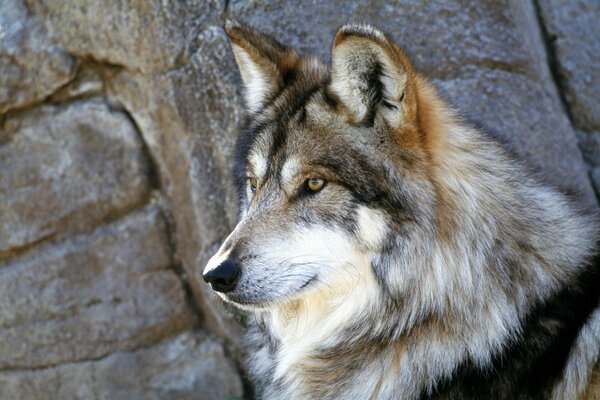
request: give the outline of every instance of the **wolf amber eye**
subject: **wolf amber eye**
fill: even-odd
[[[254,193],[255,193],[257,188],[258,182],[256,178],[252,178],[251,177],[247,178],[248,183],[253,194]]]
[[[319,191],[320,190],[324,187],[325,182],[323,179],[319,178],[309,178],[306,183],[307,186],[310,191],[315,192]]]

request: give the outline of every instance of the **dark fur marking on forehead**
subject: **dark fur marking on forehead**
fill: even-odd
[[[288,134],[287,125],[293,117],[299,113],[306,112],[305,108],[307,103],[310,99],[320,88],[320,83],[316,83],[305,90],[299,90],[293,87],[287,92],[283,92],[282,96],[286,96],[291,100],[287,102],[285,107],[281,109],[270,123],[272,129],[272,145],[269,151],[268,160],[274,160],[278,159],[278,154],[284,151]],[[267,175],[274,176],[278,176],[283,165],[283,160],[278,163],[269,163]]]
[[[255,120],[247,120],[242,128],[241,133],[238,137],[236,144],[235,155],[233,165],[233,172],[234,184],[238,190],[238,194],[242,199],[245,194],[246,173],[247,159],[250,150],[258,135],[267,128],[268,124],[266,122],[254,119]]]
[[[244,196],[244,186],[246,178],[246,169],[250,150],[261,132],[263,132],[271,125],[278,127],[285,125],[289,120],[299,109],[303,107],[313,93],[317,91],[319,86],[323,85],[323,78],[319,79],[309,76],[305,76],[294,68],[286,69],[282,77],[284,88],[275,98],[268,102],[254,114],[247,116],[242,128],[236,144],[235,158],[233,165],[233,177],[240,196]],[[277,112],[274,118],[269,119],[265,118],[266,109],[277,103],[282,96],[291,99],[285,106]],[[279,50],[285,48],[275,40],[270,38],[274,47],[280,46]]]

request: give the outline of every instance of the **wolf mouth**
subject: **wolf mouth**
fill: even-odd
[[[309,288],[315,284],[318,280],[317,276],[315,275],[306,280],[297,290],[289,294],[278,295],[265,299],[258,299],[253,296],[246,296],[242,293],[218,293],[223,300],[238,306],[249,307],[253,309],[260,309],[267,308],[271,305],[279,301],[290,300],[303,294],[307,288]]]

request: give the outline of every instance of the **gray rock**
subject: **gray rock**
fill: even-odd
[[[186,302],[184,290],[176,274],[169,268],[172,262],[164,224],[156,207],[150,206],[110,225],[103,225],[91,233],[73,237],[57,243],[48,243],[0,265],[0,369],[15,368],[38,368],[66,362],[99,358],[116,351],[128,350],[148,345],[191,326],[195,322]]]
[[[590,176],[592,180],[592,184],[594,185],[594,189],[596,190],[596,193],[600,193],[600,167],[596,167],[591,169],[593,170],[590,172]]]
[[[586,162],[590,165],[596,167],[600,167],[600,132],[588,132],[580,131],[576,133],[579,142],[579,146]]]
[[[29,9],[43,21],[52,38],[71,54],[109,64],[122,66],[143,72],[159,71],[168,69],[185,62],[189,54],[197,44],[196,33],[206,18],[223,7],[219,0],[197,0],[185,2],[167,2],[159,0],[137,2],[133,5],[83,0],[74,3],[68,0],[56,1],[25,0]]]
[[[98,67],[93,64],[81,67],[76,76],[69,84],[52,94],[51,100],[56,103],[59,102],[71,100],[78,98],[101,94],[104,88],[101,73]]]
[[[134,126],[125,113],[112,110],[101,101],[87,101],[63,106],[45,106],[7,118],[0,130],[0,256],[12,250],[61,233],[80,231],[94,226],[104,219],[116,216],[140,204],[148,195],[148,163],[143,153],[142,144]]]
[[[232,317],[223,312],[223,305],[201,278],[201,273],[209,258],[231,230],[237,218],[236,195],[232,185],[230,162],[233,154],[233,146],[243,111],[235,80],[235,68],[221,24],[208,24],[199,35],[200,46],[186,65],[163,74],[150,76],[124,70],[108,81],[110,100],[127,108],[139,127],[157,164],[162,188],[167,196],[174,224],[174,237],[178,253],[198,306],[202,310],[207,329],[234,344],[239,340],[240,327]]]
[[[237,219],[237,194],[232,185],[231,162],[234,150],[234,145],[243,114],[243,110],[237,88],[236,71],[223,30],[219,25],[210,25],[202,32],[203,38],[202,45],[185,68],[172,72],[165,77],[174,94],[168,101],[172,109],[177,112],[186,132],[189,132],[192,145],[189,151],[190,171],[188,177],[192,196],[185,215],[182,211],[186,209],[175,206],[180,212],[175,219],[181,219],[193,213],[196,224],[194,228],[197,241],[190,242],[186,232],[181,232],[182,236],[178,236],[181,250],[185,251],[184,265],[193,282],[193,286],[203,299],[203,303],[214,309],[213,303],[204,292],[208,290],[212,292],[200,277],[205,265],[225,238],[231,231]]]
[[[600,167],[594,167],[591,172],[591,176],[592,182],[595,188],[596,192],[596,193],[600,193]]]
[[[0,4],[0,114],[10,109],[23,107],[33,103],[39,102],[72,79],[77,65],[76,61],[63,50],[51,42],[43,25],[35,18],[30,17],[20,0],[3,0]]]
[[[185,332],[155,346],[134,351],[117,353],[97,361],[65,364],[57,367],[31,371],[0,373],[0,399],[13,399],[43,400],[52,399],[99,399],[129,400],[133,399],[162,400],[192,400],[199,399],[208,400],[241,399],[243,394],[241,380],[231,361],[227,359],[220,344],[207,336],[205,331]]]
[[[161,186],[167,196],[172,214],[177,251],[198,305],[203,312],[207,328],[232,344],[238,341],[240,328],[231,316],[223,315],[221,301],[214,298],[199,275],[214,248],[227,235],[236,219],[236,196],[231,184],[229,164],[236,132],[242,113],[235,83],[236,69],[221,27],[221,15],[226,3],[216,0],[169,4],[157,0],[117,9],[104,3],[81,1],[75,6],[69,1],[42,2],[37,0],[26,0],[30,11],[43,21],[52,38],[72,54],[105,67],[121,67],[120,74],[104,76],[111,101],[127,109],[139,127],[156,164]]]
[[[596,130],[600,128],[600,3],[596,0],[579,0],[573,1],[546,0],[537,1],[551,47],[555,53],[559,77],[564,89],[564,94],[576,126],[583,129]]]

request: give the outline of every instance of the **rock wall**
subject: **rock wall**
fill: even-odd
[[[237,72],[221,26],[225,17],[239,17],[304,52],[327,58],[334,30],[345,21],[369,21],[388,31],[411,55],[418,68],[432,79],[452,104],[465,111],[468,117],[504,136],[532,166],[542,170],[557,184],[579,190],[583,201],[594,204],[600,187],[600,42],[600,4],[594,0],[562,1],[358,1],[353,2],[202,0],[179,2],[152,0],[76,1],[2,0],[0,12],[0,399],[231,399],[247,397],[251,392],[239,365],[241,327],[230,311],[214,299],[199,277],[204,265],[236,221],[235,194],[231,184],[229,163],[237,128],[243,115]]]

